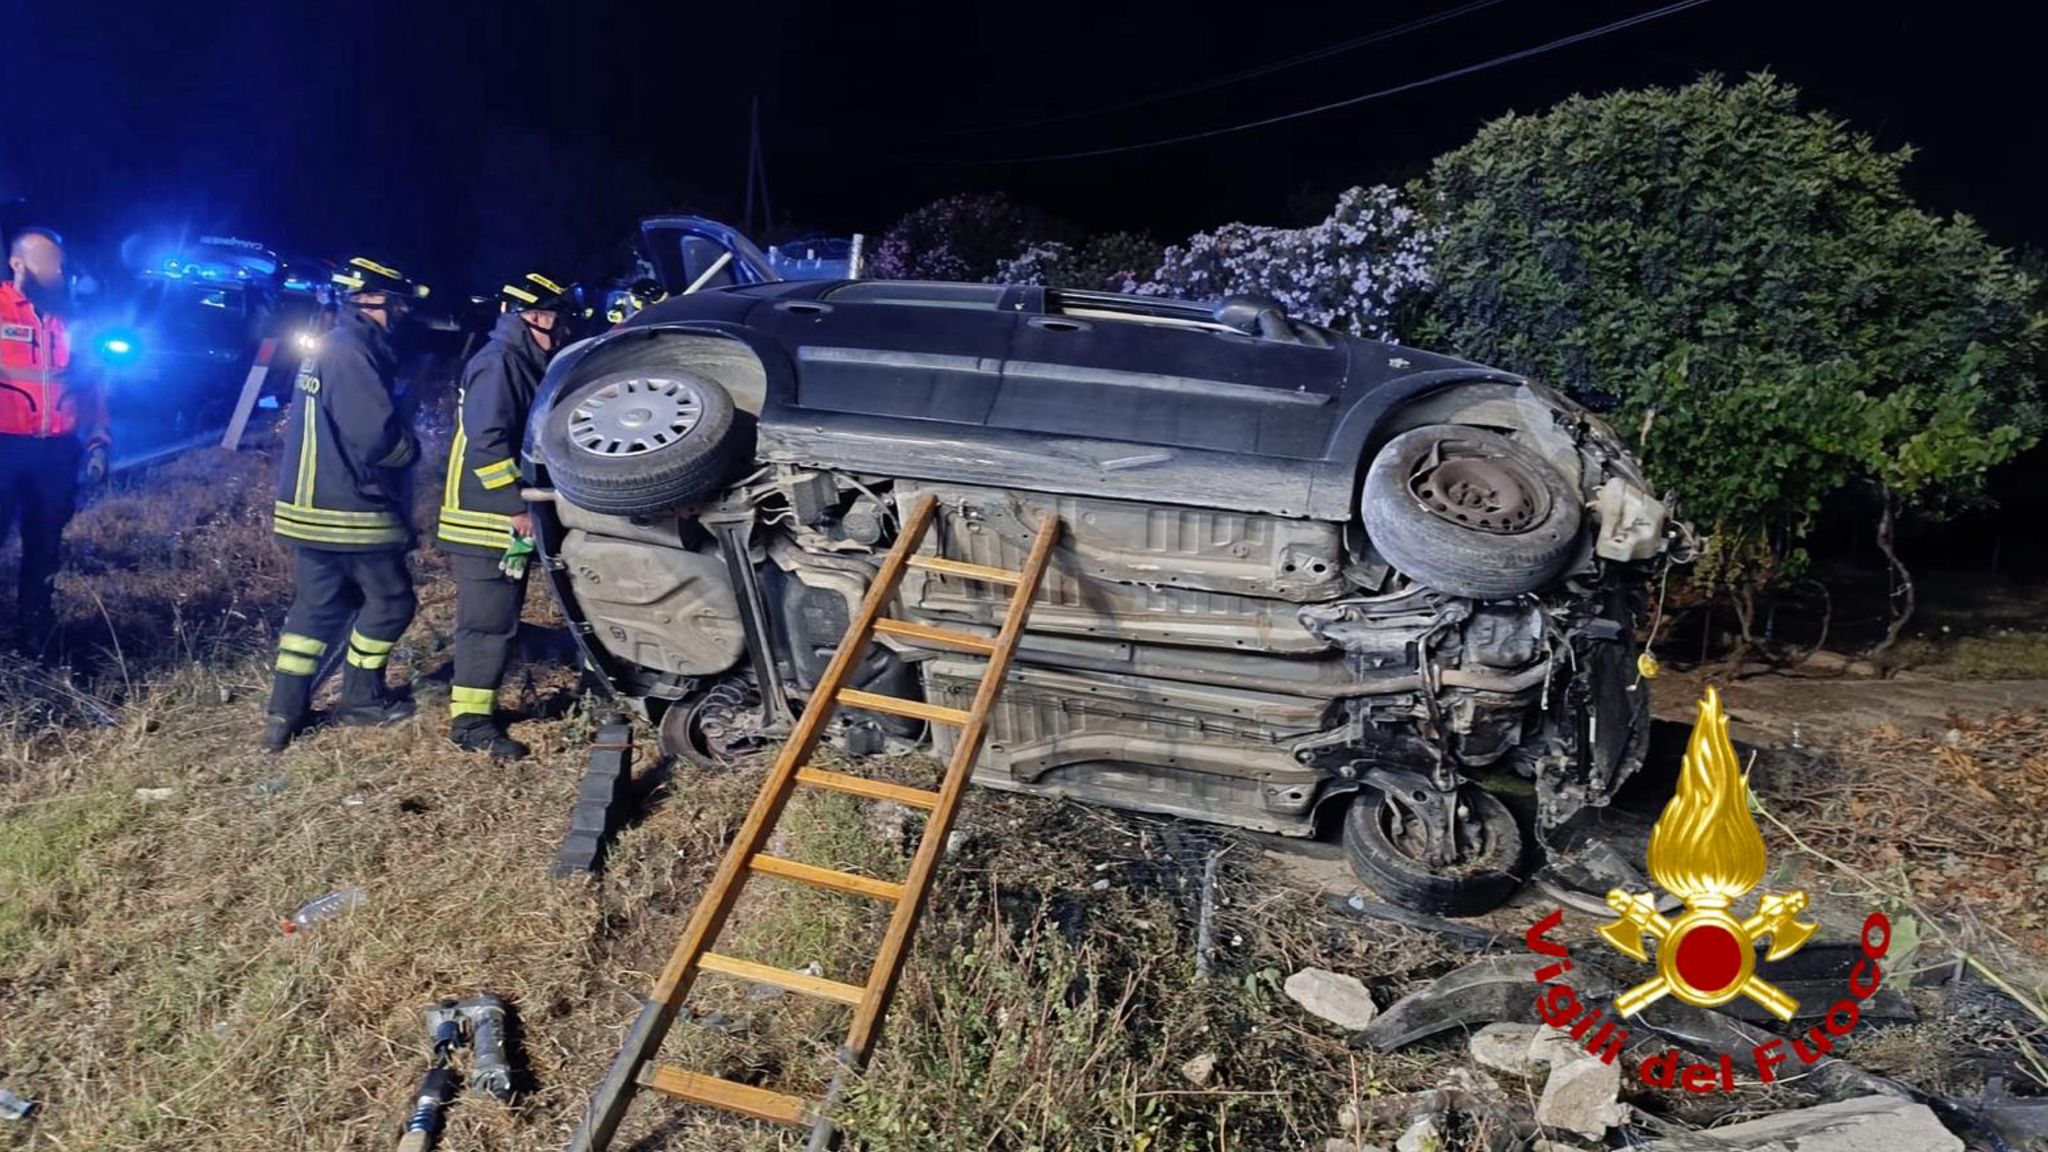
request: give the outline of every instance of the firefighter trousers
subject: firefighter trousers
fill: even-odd
[[[343,552],[301,547],[296,549],[293,599],[280,637],[270,714],[296,720],[306,713],[313,684],[323,660],[353,614],[356,622],[348,635],[343,690],[343,705],[371,704],[384,694],[384,671],[393,648],[414,617],[416,599],[404,553],[397,551]]]
[[[60,563],[62,532],[76,510],[78,475],[83,446],[75,436],[0,436],[0,546],[18,522],[22,549],[16,610],[22,633],[32,636],[54,627],[53,610],[54,586]]]
[[[496,694],[507,667],[517,635],[526,587],[525,574],[515,580],[502,574],[496,558],[454,552],[449,558],[458,582],[451,715],[458,724],[466,717],[494,715]]]

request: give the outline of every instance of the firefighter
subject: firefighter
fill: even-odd
[[[412,618],[417,604],[405,557],[413,542],[406,507],[408,471],[419,455],[418,441],[394,393],[397,361],[393,342],[424,289],[384,264],[357,257],[333,275],[341,300],[335,328],[324,335],[310,364],[299,375],[287,419],[274,519],[274,533],[296,549],[294,594],[279,643],[274,687],[262,739],[267,750],[281,751],[305,724],[316,675],[352,614],[336,722],[357,726],[393,724],[412,715],[412,703],[391,693],[384,674],[392,650]]]
[[[445,481],[437,535],[440,546],[449,553],[458,584],[450,738],[456,746],[503,760],[524,759],[530,749],[508,736],[496,714],[496,696],[517,634],[526,581],[524,562],[505,562],[507,548],[517,539],[532,540],[532,520],[519,494],[519,452],[525,436],[527,416],[549,359],[568,339],[574,311],[571,291],[564,281],[536,272],[507,283],[499,292],[501,312],[484,346],[469,360],[463,372],[459,416]]]
[[[75,511],[82,457],[95,476],[103,476],[110,444],[102,393],[74,378],[68,334],[59,315],[66,298],[63,245],[55,232],[28,227],[11,239],[7,262],[12,277],[0,283],[0,543],[18,519],[22,544],[17,610],[23,645],[35,650],[55,631],[53,604],[63,530]]]

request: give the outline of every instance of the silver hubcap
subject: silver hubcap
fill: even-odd
[[[571,411],[568,432],[571,442],[592,455],[612,457],[634,456],[667,447],[688,434],[702,419],[704,408],[702,396],[688,380],[653,377],[618,380],[580,400]]]

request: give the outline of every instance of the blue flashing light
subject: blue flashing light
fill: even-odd
[[[115,362],[127,362],[139,353],[139,341],[129,334],[111,334],[101,340],[99,347],[108,360]]]

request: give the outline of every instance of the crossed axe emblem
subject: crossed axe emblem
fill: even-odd
[[[1798,951],[1817,932],[1817,925],[1797,920],[1811,903],[1805,892],[1762,896],[1756,914],[1738,920],[1720,900],[1695,900],[1675,920],[1664,917],[1647,894],[1613,890],[1607,895],[1607,904],[1621,919],[1598,928],[1599,934],[1617,950],[1641,962],[1650,961],[1645,937],[1658,941],[1657,976],[1621,994],[1614,1003],[1618,1015],[1628,1017],[1669,993],[1700,1007],[1712,1007],[1745,995],[1781,1020],[1791,1020],[1799,1002],[1756,974],[1755,942],[1768,937],[1772,941],[1765,960],[1777,961]]]

